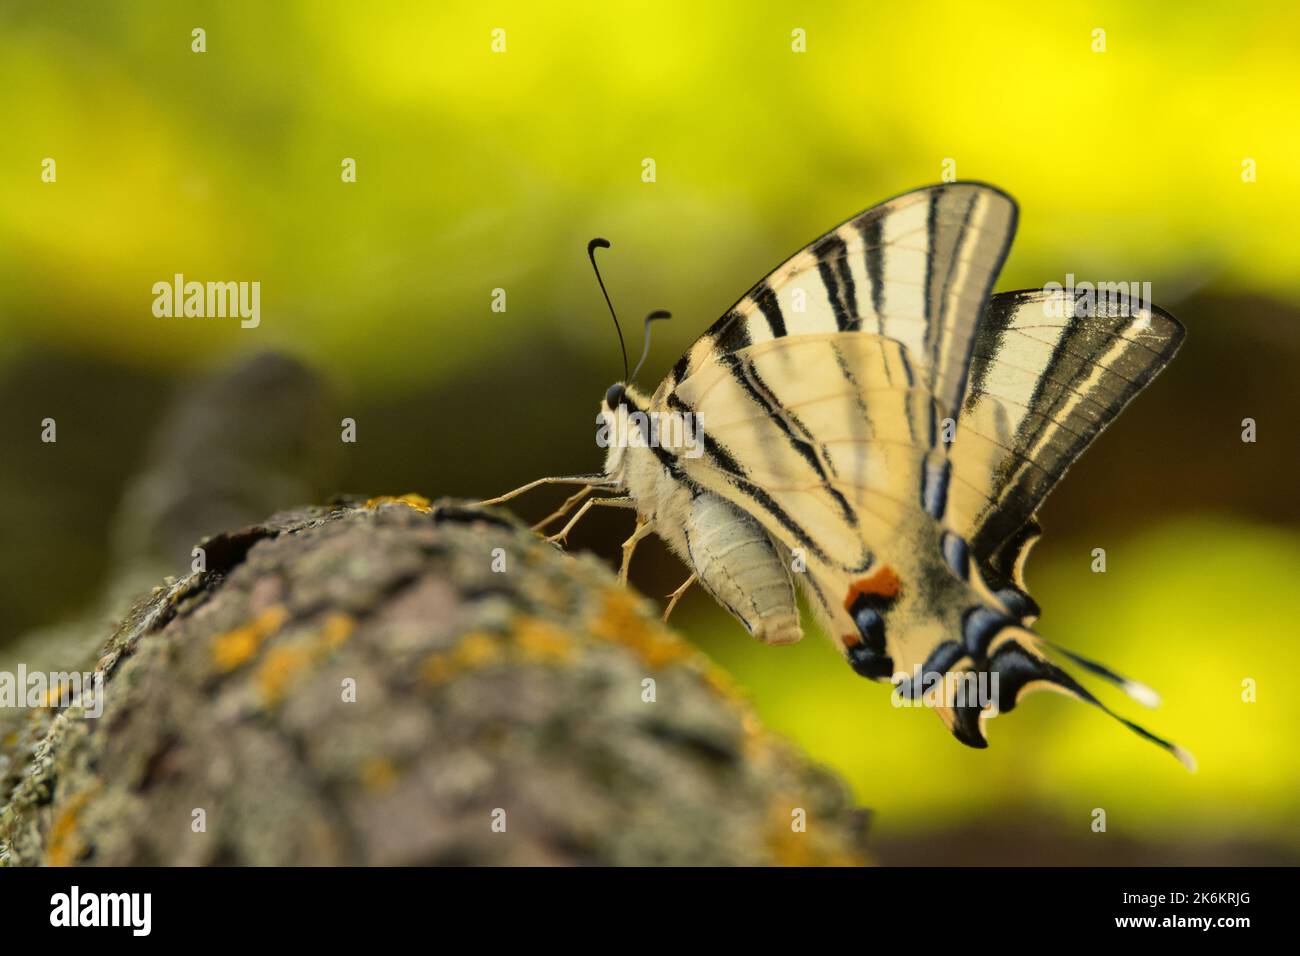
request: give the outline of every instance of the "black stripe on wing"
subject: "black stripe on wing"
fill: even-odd
[[[751,294],[767,322],[773,338],[779,338],[787,335],[784,317],[774,291],[764,282],[759,284]]]
[[[703,438],[705,454],[717,469],[725,473],[733,486],[769,515],[785,530],[811,555],[824,563],[829,560],[823,549],[765,490],[747,477],[745,470],[720,443],[705,434]]]
[[[860,326],[855,285],[848,259],[846,242],[837,234],[832,234],[812,246],[812,250],[817,259],[818,270],[839,331],[855,330]]]
[[[937,185],[910,191],[862,212],[801,249],[750,290],[689,349],[684,366],[674,370],[673,382],[683,381],[719,353],[736,352],[750,344],[772,338],[829,332],[862,330],[895,338],[908,349],[946,412],[955,417],[966,376],[970,347],[985,301],[1008,250],[1017,219],[1015,203],[1001,191],[980,183],[963,182]]]
[[[736,352],[753,343],[744,314],[733,310],[715,325],[716,331],[711,330],[707,337],[711,348],[723,353]]]
[[[959,439],[954,448],[957,477],[983,490],[989,501],[968,534],[973,552],[994,578],[1006,581],[1019,556],[1019,548],[1007,549],[1009,541],[1031,542],[1035,535],[1023,533],[1041,503],[1093,440],[1170,361],[1180,345],[1185,331],[1171,315],[1152,306],[1147,313],[1123,297],[1114,298],[1094,315],[1077,314],[1082,299],[1034,289],[993,296],[976,341],[961,424],[1007,449],[989,475],[964,472]],[[997,418],[1014,418],[1010,434],[991,434]],[[1061,316],[1049,315],[1048,300],[1060,303]]]
[[[735,459],[728,449],[705,432],[703,438],[704,456],[714,468],[725,474],[727,481],[769,515],[811,554],[824,562],[828,560],[824,551],[808,534],[765,490],[750,479],[747,469]],[[680,413],[694,413],[693,409],[679,398],[675,392],[668,396],[669,408]]]
[[[790,446],[816,473],[824,489],[836,503],[843,518],[852,526],[858,526],[858,517],[843,494],[831,484],[835,469],[824,446],[820,446],[792,411],[783,408],[751,363],[744,362],[734,355],[724,357],[724,363],[750,400],[775,423]]]
[[[869,219],[860,218],[854,224],[862,237],[864,247],[863,251],[865,271],[870,285],[870,298],[874,312],[878,317],[883,315],[885,310],[884,295],[883,221],[879,218]],[[878,321],[876,331],[882,331]]]

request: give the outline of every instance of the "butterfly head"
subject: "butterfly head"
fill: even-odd
[[[644,450],[650,447],[652,437],[647,428],[649,421],[644,410],[648,405],[648,399],[633,386],[619,381],[609,387],[600,406],[597,419],[598,429],[597,440],[599,445],[606,448],[605,474],[616,477],[622,473],[629,453],[637,449]]]
[[[627,384],[619,382],[610,386],[606,393],[603,404],[603,411],[609,413],[614,413],[617,409],[626,404],[627,398]]]

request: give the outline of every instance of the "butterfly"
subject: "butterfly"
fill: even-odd
[[[1149,688],[1043,639],[1032,629],[1040,611],[1024,584],[1024,564],[1041,531],[1035,513],[1071,464],[1173,357],[1185,333],[1173,316],[1140,300],[1057,288],[990,294],[1015,232],[1018,210],[1010,196],[989,185],[962,181],[917,189],[870,208],[810,243],[752,288],[690,347],[651,395],[625,380],[609,387],[597,414],[608,451],[603,472],[537,480],[485,504],[500,503],[542,484],[582,485],[540,528],[582,506],[553,540],[560,542],[591,506],[607,505],[635,510],[637,528],[623,546],[622,582],[638,542],[655,533],[691,568],[690,578],[671,596],[665,616],[696,582],[758,639],[782,645],[803,637],[795,591],[802,590],[821,627],[857,675],[893,686],[897,701],[929,705],[962,744],[987,747],[986,722],[1037,690],[1057,691],[1095,705],[1194,769],[1190,753],[1111,711],[1060,664],[1067,661],[1152,706],[1159,700]]]

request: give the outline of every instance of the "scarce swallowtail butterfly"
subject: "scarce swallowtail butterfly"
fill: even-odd
[[[635,510],[637,529],[623,545],[622,581],[638,540],[656,533],[692,570],[669,607],[696,581],[758,639],[777,645],[802,638],[795,587],[802,588],[821,625],[853,670],[935,710],[958,741],[983,749],[987,718],[1013,709],[1030,691],[1055,690],[1097,706],[1193,768],[1189,753],[1112,712],[1058,663],[1060,658],[1115,684],[1146,705],[1158,702],[1153,691],[1041,638],[1032,628],[1038,613],[1022,575],[1027,554],[1040,532],[1035,512],[1069,466],[1174,355],[1185,333],[1163,310],[1115,295],[1098,302],[1076,291],[1026,290],[989,296],[1014,234],[1018,208],[1009,196],[985,184],[962,182],[917,189],[864,211],[805,247],[750,290],[691,347],[651,395],[624,381],[609,387],[598,413],[609,448],[603,473],[541,479],[486,503],[496,504],[545,483],[582,485],[540,528],[582,506],[554,540],[561,542],[590,506],[611,505]],[[944,688],[992,688],[991,694],[944,694]]]

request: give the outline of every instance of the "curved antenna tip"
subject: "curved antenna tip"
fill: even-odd
[[[634,381],[648,356],[650,345],[650,326],[653,321],[671,319],[671,313],[665,310],[656,310],[647,316],[644,322],[644,343],[642,355],[631,375],[629,382]]]

